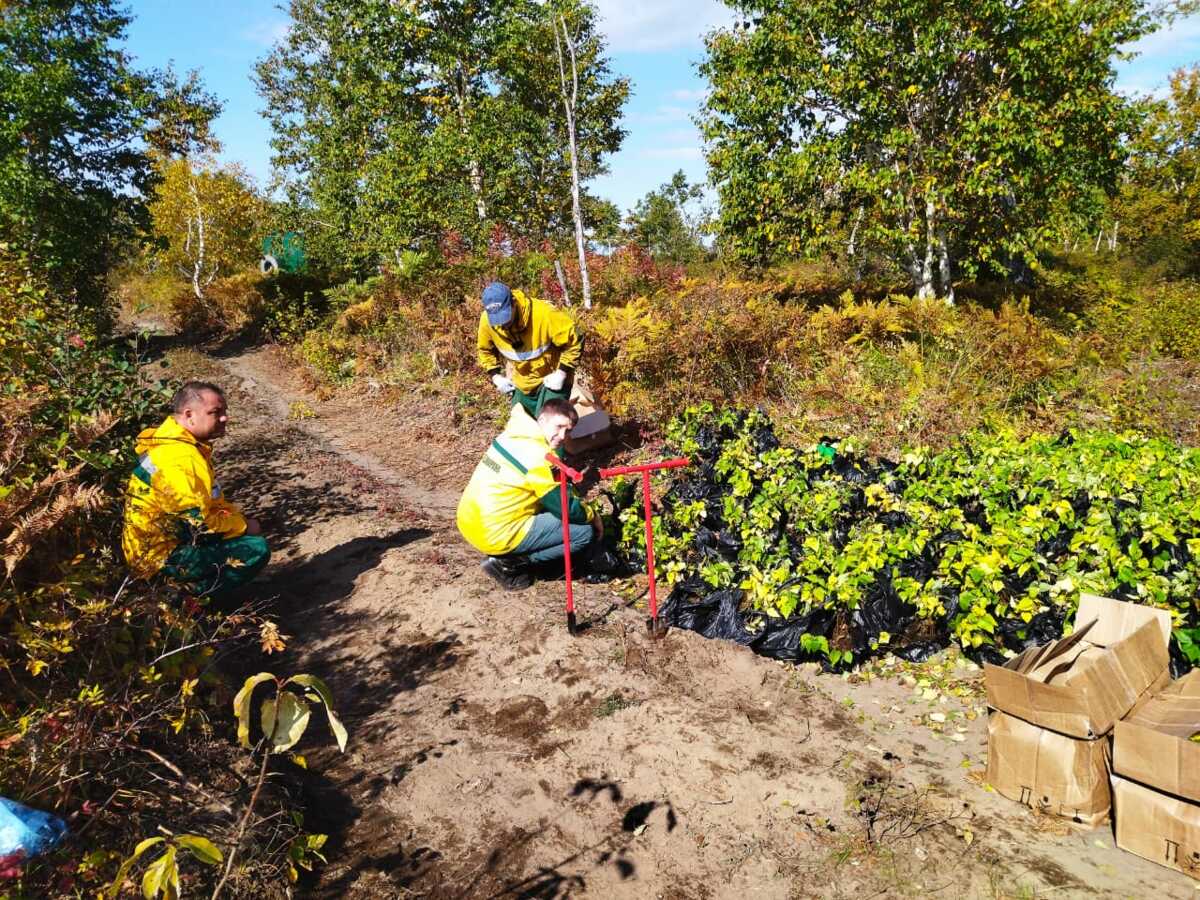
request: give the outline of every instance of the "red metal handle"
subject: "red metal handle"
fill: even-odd
[[[553,453],[548,453],[545,458],[552,466],[560,471],[560,475],[570,478],[571,481],[576,484],[580,483],[584,477],[582,473],[570,467],[561,460]]]
[[[652,463],[628,466],[620,466],[609,468],[601,468],[599,472],[601,478],[607,478],[620,475],[641,474],[666,469],[683,467],[690,465],[690,459],[683,457]]]
[[[566,609],[568,630],[571,634],[575,633],[576,625],[575,605],[573,595],[569,509],[569,490],[567,484],[567,480],[569,468],[564,465],[559,468],[559,481],[561,504],[561,512],[562,534],[564,554],[564,569],[566,588]]]
[[[650,477],[652,472],[691,465],[689,458],[681,457],[653,463],[599,469],[600,478],[608,478],[619,475],[638,474],[642,476],[643,504],[648,582],[648,596],[652,634],[658,634],[658,609],[654,559],[651,490]],[[567,465],[554,454],[546,454],[546,459],[558,473],[562,508],[561,512],[564,548],[564,564],[566,584],[566,604],[568,629],[572,634],[576,634],[576,620],[573,593],[568,510],[569,505],[567,479],[577,484],[583,480],[583,474]]]

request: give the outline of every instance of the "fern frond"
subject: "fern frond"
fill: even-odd
[[[73,485],[60,493],[50,502],[20,518],[4,540],[5,552],[3,559],[7,576],[11,576],[16,568],[28,555],[37,543],[47,537],[66,520],[72,516],[98,510],[104,504],[104,492],[100,486],[85,486]]]

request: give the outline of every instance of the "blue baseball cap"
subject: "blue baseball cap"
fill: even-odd
[[[510,323],[514,314],[514,299],[511,291],[508,286],[500,282],[492,282],[484,290],[482,294],[482,302],[487,315],[489,324],[494,327],[500,327]]]

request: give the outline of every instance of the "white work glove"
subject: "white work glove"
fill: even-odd
[[[513,392],[516,386],[512,381],[502,374],[498,373],[492,376],[492,381],[498,392],[505,394],[509,394]]]
[[[567,378],[567,373],[561,369],[557,369],[544,377],[543,382],[544,386],[553,391],[560,391],[563,387]]]

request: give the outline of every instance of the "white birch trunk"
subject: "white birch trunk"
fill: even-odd
[[[194,178],[188,180],[190,192],[195,210],[196,218],[197,248],[195,257],[193,261],[192,284],[194,293],[197,299],[203,299],[203,292],[201,284],[201,276],[205,258],[205,221]]]
[[[919,279],[917,283],[917,295],[919,299],[927,299],[935,296],[934,279],[933,273],[935,249],[934,226],[935,206],[932,198],[927,198],[925,212],[925,250],[923,259],[921,263]]]
[[[486,220],[488,212],[483,192],[483,181],[481,169],[478,159],[472,154],[468,162],[469,170],[469,178],[474,198],[478,221],[482,222]],[[464,140],[470,147],[470,140],[468,124],[466,76],[460,64],[457,70],[457,81],[456,90],[460,123],[460,132]]]
[[[556,258],[554,261],[554,268],[563,296],[564,305],[571,306],[571,301],[568,286],[562,266],[560,261]]]
[[[580,272],[582,300],[585,309],[591,309],[590,280],[587,265],[584,229],[581,211],[575,118],[578,88],[577,66],[574,45],[564,18],[560,15],[555,25],[555,36],[560,75],[560,87],[567,125],[572,184],[572,207]],[[562,47],[564,41],[569,51],[571,69],[571,84],[569,92]],[[559,36],[559,24],[562,30],[562,41]]]
[[[472,188],[475,198],[475,202],[478,219],[482,222],[486,220],[488,215],[487,206],[483,194],[483,183],[482,176],[479,164],[476,159],[472,158],[469,163],[470,167],[470,179]]]
[[[852,262],[853,281],[858,281],[860,273],[860,267],[857,261],[857,236],[864,212],[864,207],[859,206],[857,210],[849,237],[847,249],[847,257]]]
[[[1110,234],[1109,247],[1110,252],[1116,252],[1118,245],[1118,238],[1119,221],[1114,221],[1114,225]]]
[[[940,230],[938,236],[939,272],[942,294],[947,305],[954,305],[955,301],[954,288],[952,278],[952,269],[945,232]]]

